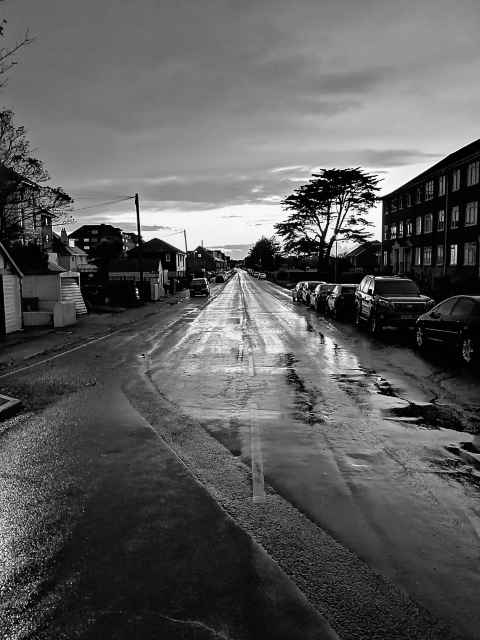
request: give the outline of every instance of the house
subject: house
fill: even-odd
[[[119,253],[121,253],[124,242],[121,229],[107,224],[93,224],[89,225],[83,225],[69,235],[69,239],[73,241],[74,245],[82,249],[89,254],[102,242],[107,242],[119,245]]]
[[[88,254],[82,249],[74,245],[70,245],[65,229],[62,229],[61,235],[53,234],[52,251],[50,255],[51,259],[55,257],[55,262],[68,271],[72,271],[84,273],[86,272],[93,273],[97,271],[97,267],[88,262]]]
[[[168,275],[169,279],[183,278],[186,273],[186,256],[185,252],[158,238],[155,238],[142,244],[142,254],[144,259],[157,259],[161,261],[164,269],[168,270]],[[138,258],[139,254],[139,247],[130,250],[127,254],[129,258]]]
[[[0,337],[22,329],[22,302],[21,283],[23,274],[20,270],[4,245],[0,242]]]
[[[199,245],[195,250],[188,252],[186,260],[187,270],[188,274],[201,276],[202,274],[211,273],[216,271],[216,265],[214,257],[211,251]]]
[[[476,140],[446,157],[392,192],[382,197],[382,267],[385,272],[397,274],[409,274],[432,291],[442,289],[450,294],[463,291],[480,292],[479,251],[480,151],[480,140]]]
[[[350,265],[350,270],[356,273],[375,273],[379,271],[381,260],[381,253],[382,245],[380,241],[370,241],[362,244],[342,256]]]

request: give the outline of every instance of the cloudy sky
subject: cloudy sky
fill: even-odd
[[[139,192],[146,237],[162,237],[183,247],[180,229],[186,228],[190,245],[222,246],[238,257],[260,236],[273,234],[273,224],[284,216],[278,201],[307,179],[315,167],[362,166],[381,173],[386,193],[445,155],[478,137],[480,3],[474,0],[278,0],[8,0],[0,6],[8,21],[8,39],[12,41],[28,28],[36,41],[19,55],[19,63],[2,93],[3,105],[15,111],[56,184],[63,186],[75,199],[75,224],[105,221],[134,230],[134,201],[103,204]],[[379,223],[378,211],[371,216]]]

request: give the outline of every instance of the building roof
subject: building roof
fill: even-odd
[[[102,224],[91,224],[83,225],[71,233],[69,234],[69,238],[78,239],[90,234],[92,230],[102,230],[104,234],[115,235],[121,235],[122,232],[121,229],[108,224]]]
[[[450,154],[432,166],[391,192],[381,197],[382,200],[388,198],[405,189],[413,186],[425,179],[431,174],[440,172],[444,169],[460,162],[464,161],[472,156],[480,155],[480,139],[478,139]]]
[[[19,268],[16,263],[13,259],[4,245],[0,242],[0,253],[2,253],[4,257],[6,257],[8,262],[10,263],[16,273],[19,277],[23,277],[23,273],[22,272]]]

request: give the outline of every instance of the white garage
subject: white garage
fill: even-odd
[[[2,243],[0,243],[0,335],[5,335],[22,329],[21,279],[23,275],[15,263]]]

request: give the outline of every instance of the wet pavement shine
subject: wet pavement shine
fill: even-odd
[[[150,375],[178,410],[198,420],[207,431],[251,468],[253,500],[263,500],[266,483],[381,574],[389,578],[433,613],[449,620],[454,626],[479,638],[480,616],[480,490],[478,469],[451,452],[452,448],[473,446],[478,406],[478,381],[473,374],[451,376],[447,369],[420,357],[408,347],[370,338],[345,324],[330,322],[304,307],[293,306],[289,293],[267,282],[257,281],[241,271],[202,312],[192,311],[187,330],[171,348],[152,352]],[[169,376],[162,375],[168,363]]]
[[[22,399],[24,412],[0,425],[0,638],[239,638],[334,638],[328,623],[342,640],[480,639],[480,563],[479,376],[440,354],[418,355],[403,336],[390,335],[374,339],[345,322],[332,322],[302,306],[292,305],[289,291],[239,272],[224,285],[214,287],[211,298],[188,300],[144,317],[104,339],[62,357],[61,353],[2,376],[1,392]]]

